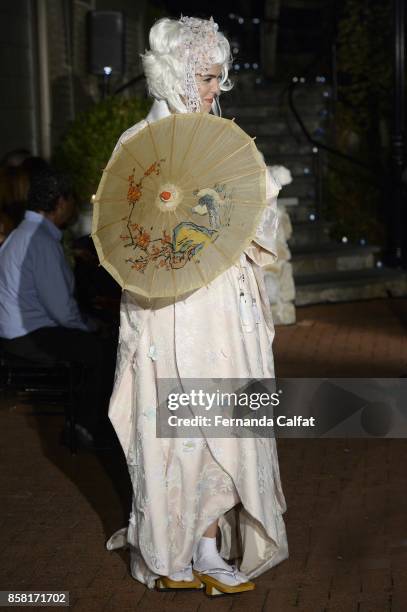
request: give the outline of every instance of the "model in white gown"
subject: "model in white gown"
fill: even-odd
[[[241,557],[240,570],[250,578],[257,576],[286,558],[288,554],[285,526],[282,518],[285,502],[281,487],[275,440],[266,438],[183,438],[163,439],[156,436],[157,378],[274,378],[272,346],[274,331],[260,266],[275,257],[276,209],[277,186],[270,176],[268,182],[268,206],[255,241],[241,256],[239,261],[207,286],[176,300],[155,299],[148,301],[123,291],[117,369],[109,415],[125,453],[133,487],[133,501],[129,524],[111,537],[107,545],[110,550],[128,544],[131,552],[132,576],[153,589],[157,576],[168,576],[188,566],[205,530],[218,519],[222,537],[221,554],[226,559]],[[155,101],[148,117],[124,133],[119,142],[170,113],[165,101]]]

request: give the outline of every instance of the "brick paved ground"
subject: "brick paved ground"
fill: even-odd
[[[257,589],[251,593],[211,601],[199,592],[179,594],[150,592],[129,576],[126,554],[105,552],[104,541],[112,531],[123,525],[127,513],[129,488],[125,466],[119,454],[105,453],[98,456],[83,452],[74,457],[57,442],[62,417],[35,414],[30,407],[11,398],[2,400],[0,407],[0,427],[2,432],[0,486],[0,589],[54,589],[69,590],[74,611],[125,610],[205,612],[209,611],[292,612],[405,612],[407,605],[407,440],[279,440],[279,452],[283,483],[289,508],[286,517],[291,558],[256,580]],[[275,348],[279,376],[398,376],[405,372],[407,363],[406,324],[407,300],[391,301],[384,300],[367,303],[309,307],[300,310],[297,326],[278,329]]]
[[[274,347],[277,374],[282,377],[397,377],[407,373],[407,299],[383,299],[364,302],[356,302],[337,305],[321,305],[297,309],[297,324],[292,326],[278,327]]]

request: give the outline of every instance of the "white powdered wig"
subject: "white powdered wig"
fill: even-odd
[[[186,36],[185,27],[181,21],[166,18],[162,18],[152,26],[149,36],[150,49],[142,57],[143,66],[149,92],[153,97],[159,100],[165,100],[173,111],[183,113],[187,112],[187,108],[180,96],[185,97],[184,85],[185,79],[187,51],[185,46]],[[231,63],[231,54],[229,42],[221,32],[216,31],[216,46],[212,49],[211,56],[214,64],[220,64],[222,68],[220,87],[221,91],[229,91],[232,86],[228,77],[229,68]],[[199,20],[205,25],[210,22],[206,20]]]

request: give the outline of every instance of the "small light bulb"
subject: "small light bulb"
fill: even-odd
[[[240,64],[235,64],[234,67],[235,70],[240,70]]]
[[[318,147],[313,147],[312,150],[313,153],[318,153]]]
[[[292,79],[292,81],[296,83],[297,81],[298,83],[298,77],[294,76]]]
[[[311,221],[315,221],[316,217],[317,216],[313,213],[312,212],[309,216],[309,218]]]
[[[348,242],[348,238],[345,236],[343,236],[341,240],[342,240],[342,243],[346,243]]]
[[[258,24],[260,23],[260,19],[258,18],[253,18],[253,24]]]
[[[112,72],[112,67],[108,66],[104,66],[103,71],[106,76],[109,76]]]
[[[243,17],[239,17],[238,19],[238,23],[241,24],[245,23],[244,22],[244,18]]]
[[[378,268],[382,268],[383,266],[383,265],[382,261],[378,260],[376,263],[376,267]]]
[[[252,69],[258,69],[259,66],[258,63],[253,63],[252,67],[254,68]]]

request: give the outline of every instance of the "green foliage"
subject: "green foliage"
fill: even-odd
[[[340,84],[340,98],[353,109],[352,119],[353,127],[362,134],[375,127],[378,116],[388,120],[390,111],[391,97],[392,55],[391,3],[380,0],[346,0],[343,17],[340,21],[338,31],[338,69],[346,77]]]
[[[74,122],[69,125],[65,135],[56,150],[53,162],[58,169],[71,177],[73,184],[81,202],[90,202],[92,196],[96,191],[103,170],[108,161],[120,135],[127,129],[145,117],[151,104],[148,100],[136,98],[127,99],[117,96],[110,97],[78,115]]]
[[[362,169],[339,159],[333,160],[326,177],[329,216],[336,221],[335,234],[356,238],[364,237],[372,241],[381,240],[380,217],[381,192],[374,177],[386,177],[388,169],[392,74],[391,3],[380,0],[345,0],[338,28],[338,68],[339,74],[338,103],[335,110],[335,131],[334,146],[367,164],[371,170],[371,176]]]

